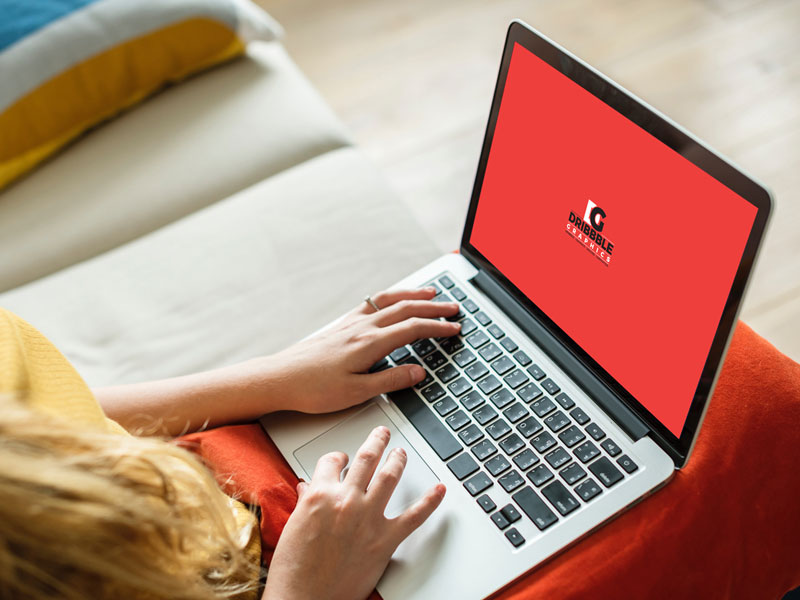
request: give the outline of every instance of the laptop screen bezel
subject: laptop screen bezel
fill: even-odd
[[[509,27],[460,247],[460,252],[475,265],[483,269],[519,302],[586,366],[623,402],[649,426],[657,441],[667,448],[679,467],[685,463],[697,434],[718,372],[767,223],[772,204],[769,192],[687,132],[636,97],[567,51],[523,23],[514,20]],[[560,328],[469,242],[472,230],[511,58],[516,43],[528,50],[625,117],[646,131],[755,206],[757,213],[716,331],[680,436],[676,436]]]

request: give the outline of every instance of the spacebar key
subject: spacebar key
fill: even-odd
[[[402,390],[390,393],[389,396],[395,404],[405,416],[409,420],[442,460],[447,460],[463,449],[461,445],[429,408],[411,388]]]

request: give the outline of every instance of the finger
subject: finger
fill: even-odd
[[[322,456],[318,461],[312,478],[312,482],[339,482],[341,473],[348,461],[348,456],[342,452],[332,452]]]
[[[456,314],[459,309],[459,304],[451,302],[435,302],[420,300],[402,300],[390,306],[379,311],[373,318],[376,325],[383,327],[403,321],[413,317],[433,318],[448,317]]]
[[[356,453],[351,466],[344,480],[345,484],[350,485],[365,492],[379,463],[390,438],[390,433],[387,427],[379,426],[374,429]]]
[[[297,497],[298,502],[301,500],[305,493],[308,487],[307,483],[303,481],[299,481],[296,487],[298,498]]]
[[[440,504],[445,495],[446,489],[441,482],[432,488],[419,500],[400,515],[391,520],[396,532],[396,544],[400,543],[428,519],[433,512]]]
[[[401,478],[407,463],[407,453],[401,448],[395,448],[389,454],[383,466],[378,472],[368,490],[368,495],[379,507],[382,515]]]
[[[461,324],[457,322],[443,321],[435,319],[426,319],[418,317],[412,317],[401,322],[379,329],[375,339],[375,356],[385,356],[395,349],[423,338],[450,337],[457,334],[461,328]]]
[[[373,397],[382,394],[407,388],[418,383],[424,379],[425,373],[422,367],[418,365],[402,365],[370,374],[358,375],[365,390],[366,397]]]
[[[403,290],[381,291],[371,296],[373,300],[380,309],[384,309],[402,300],[431,300],[435,295],[435,289],[431,287],[408,290]],[[366,314],[374,314],[375,310],[365,301],[358,307],[357,311]]]

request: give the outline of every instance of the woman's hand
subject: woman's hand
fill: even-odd
[[[381,292],[372,297],[381,310],[376,311],[365,302],[324,333],[299,343],[282,352],[209,371],[156,381],[97,389],[93,390],[105,413],[131,431],[137,432],[144,425],[152,434],[180,435],[200,428],[253,420],[266,413],[282,410],[293,410],[311,413],[331,412],[352,406],[379,394],[411,386],[424,378],[423,369],[416,365],[404,365],[371,374],[367,371],[373,364],[400,346],[428,337],[448,337],[460,332],[460,324],[438,319],[457,313],[458,304],[431,302],[435,290],[430,288],[410,291]]]
[[[332,412],[352,406],[379,394],[408,387],[424,379],[424,370],[416,365],[403,365],[370,374],[368,368],[397,348],[423,338],[452,336],[460,332],[460,324],[439,319],[454,315],[459,310],[456,303],[430,302],[435,293],[431,287],[417,290],[382,292],[372,298],[381,309],[377,312],[365,302],[328,330],[293,346],[270,358],[279,377],[280,401],[283,408],[310,413]]]
[[[359,450],[344,479],[339,481],[348,457],[339,451],[320,457],[310,484],[302,482],[298,485],[298,503],[280,537],[268,574],[263,600],[359,600],[367,597],[378,581],[398,545],[425,521],[441,502],[445,492],[444,484],[438,484],[398,517],[388,520],[384,515],[386,506],[397,485],[406,464],[406,454],[400,449],[394,449],[370,484],[391,435],[386,427],[377,427]]]

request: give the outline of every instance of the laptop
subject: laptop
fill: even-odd
[[[436,300],[460,302],[461,334],[447,339],[423,339],[394,351],[372,369],[412,362],[425,366],[428,375],[420,384],[339,413],[312,416],[286,412],[263,417],[263,426],[298,476],[309,481],[318,457],[336,449],[352,455],[375,426],[386,425],[392,433],[390,448],[401,445],[408,453],[407,469],[385,513],[394,517],[439,480],[448,487],[444,501],[428,521],[399,546],[377,587],[384,600],[446,598],[477,600],[491,595],[664,485],[688,461],[703,420],[771,210],[772,198],[765,188],[673,122],[534,29],[516,20],[509,27],[459,253],[442,256],[396,284],[395,289],[436,285]]]

